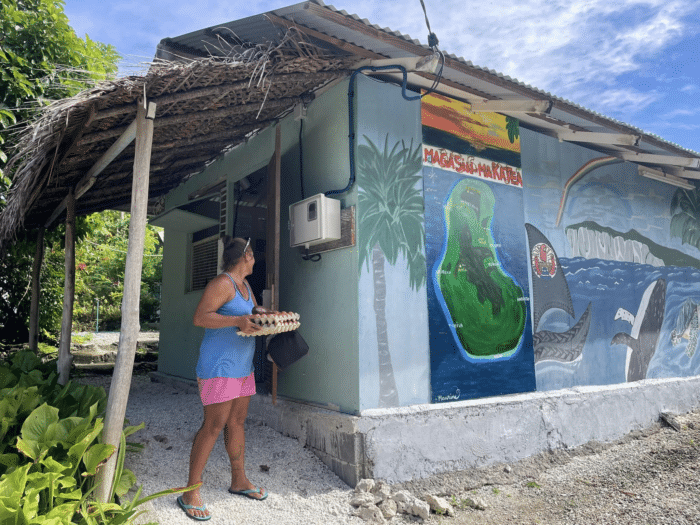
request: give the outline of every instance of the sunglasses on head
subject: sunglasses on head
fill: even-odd
[[[243,252],[244,256],[250,244],[251,240],[251,238],[249,237],[244,248]]]

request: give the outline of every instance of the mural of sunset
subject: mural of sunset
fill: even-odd
[[[421,116],[424,129],[424,141],[427,137],[425,132],[426,128],[431,128],[439,132],[447,133],[469,143],[473,149],[478,152],[488,148],[505,152],[520,153],[520,140],[518,136],[513,137],[513,142],[509,139],[506,116],[497,113],[481,112],[476,113],[471,111],[469,104],[436,94],[430,94],[423,97],[421,107]],[[517,120],[514,124],[517,130]]]

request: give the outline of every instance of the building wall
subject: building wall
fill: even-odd
[[[531,331],[529,320],[527,247],[523,233],[523,188],[520,164],[520,140],[513,132],[519,124],[499,114],[470,112],[468,104],[438,95],[428,95],[422,101],[423,149],[423,181],[425,192],[432,402],[445,402],[530,391],[535,389]]]
[[[399,87],[379,83],[360,75],[356,80],[355,130],[348,130],[347,81],[340,84],[310,103],[301,133],[303,164],[299,159],[299,123],[291,115],[282,121],[282,176],[280,309],[301,313],[301,333],[310,345],[309,355],[280,374],[278,394],[352,414],[372,409],[479,398],[502,394],[590,385],[613,385],[648,378],[700,376],[700,352],[696,351],[699,329],[700,280],[699,217],[677,214],[681,207],[689,210],[698,195],[639,176],[636,165],[606,158],[595,152],[517,127],[517,122],[495,114],[474,120],[470,111],[453,121],[463,128],[468,121],[481,129],[475,136],[443,128],[437,144],[426,143],[421,101],[404,101]],[[161,340],[160,372],[192,379],[202,331],[191,326],[191,318],[202,292],[185,293],[188,235],[166,229]],[[356,183],[339,197],[344,208],[355,207],[357,245],[323,253],[320,262],[305,261],[288,243],[288,206],[304,197],[346,187],[349,180],[348,134],[355,131]],[[274,150],[274,128],[250,140],[168,195],[167,207],[182,205],[191,192],[224,178],[232,183],[267,164]],[[472,277],[473,290],[453,295],[476,306],[468,316],[448,306],[439,276],[462,269]],[[475,151],[468,155],[487,159],[483,169],[441,155],[456,149],[455,133]],[[449,212],[462,202],[480,213],[460,224]],[[502,318],[511,323],[500,347],[490,344],[506,325]],[[445,264],[450,241],[456,250],[454,264]],[[457,330],[465,326],[481,328],[465,336]],[[484,275],[466,271],[477,267],[482,260]]]
[[[419,404],[429,402],[429,357],[424,234],[423,195],[420,154],[421,135],[420,122],[420,100],[405,100],[400,87],[377,82],[359,74],[357,78],[357,125],[355,154],[357,171],[357,189],[359,193],[357,237],[358,241],[358,265],[352,271],[359,276],[359,326],[360,396],[362,409]]]
[[[310,346],[309,354],[279,375],[278,394],[352,413],[359,411],[357,305],[357,250],[353,247],[324,253],[320,262],[303,261],[298,250],[289,247],[288,206],[302,199],[299,154],[299,123],[291,115],[281,121],[282,156],[281,177],[281,198],[280,309],[300,313],[302,325],[299,330]],[[190,235],[166,228],[163,264],[163,286],[159,366],[159,372],[194,380],[198,350],[204,331],[192,325],[192,317],[203,292],[186,292]],[[347,135],[347,82],[338,85],[311,103],[302,129],[304,193],[306,197],[346,186],[349,177]],[[224,180],[228,180],[229,196],[233,195],[233,183],[251,173],[266,167],[274,153],[275,131],[273,127],[256,136],[168,194],[166,201],[166,210],[185,204],[192,192]],[[342,195],[342,206],[355,206],[357,191]],[[226,221],[227,233],[231,233],[233,201],[230,197]]]
[[[694,232],[700,230],[700,219],[694,206],[698,190],[685,190],[640,176],[636,165],[518,127],[516,120],[493,114],[472,113],[467,105],[440,96],[423,101],[424,177],[428,258],[432,400],[436,402],[478,398],[504,393],[553,390],[578,386],[612,385],[645,379],[690,377],[700,375],[700,356],[697,351],[700,295],[700,242]],[[529,316],[511,335],[511,326],[497,318],[518,304]],[[492,340],[517,341],[518,345],[492,348]]]
[[[280,309],[301,313],[301,325],[299,332],[309,344],[309,354],[280,374],[278,392],[282,395],[355,414],[359,409],[358,357],[358,339],[357,248],[353,246],[322,253],[319,262],[303,260],[300,248],[291,248],[289,238],[289,205],[302,200],[299,150],[297,144],[284,155],[282,166],[280,301]],[[308,107],[302,130],[304,198],[346,187],[349,179],[348,142],[347,82],[341,83],[312,102]],[[357,189],[352,190],[339,196],[343,208],[357,205]],[[290,131],[296,139],[299,134],[299,123],[292,121]]]
[[[560,344],[560,352],[550,351],[552,337],[543,338],[541,350],[535,347],[535,365],[538,391],[583,385],[607,385],[653,378],[689,377],[700,374],[700,356],[697,351],[698,309],[700,302],[700,244],[692,232],[697,228],[699,218],[691,203],[697,199],[697,190],[688,191],[640,176],[636,165],[610,158],[576,145],[559,142],[549,137],[522,130],[524,180],[526,188],[526,221],[541,234],[556,255],[566,281],[573,308],[571,313],[553,308],[547,292],[533,298],[533,311],[541,316],[535,333],[571,334],[579,326],[587,324],[587,336],[575,338],[559,337],[569,344]],[[534,271],[531,279],[536,283],[539,279]]]

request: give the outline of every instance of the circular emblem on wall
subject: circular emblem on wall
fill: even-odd
[[[557,271],[557,265],[554,251],[547,243],[538,243],[532,248],[531,259],[532,270],[534,274],[541,278],[553,278]]]

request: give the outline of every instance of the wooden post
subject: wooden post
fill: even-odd
[[[267,242],[266,259],[267,287],[271,292],[271,310],[279,310],[279,270],[280,248],[280,217],[281,197],[280,192],[281,180],[281,128],[279,124],[276,129],[275,142],[275,152],[268,166],[267,175],[268,179],[267,184],[268,188],[267,197]],[[278,369],[276,364],[272,362],[272,402],[276,405],[277,389],[277,379]]]
[[[126,410],[140,325],[139,316],[141,278],[147,216],[150,163],[153,131],[153,117],[155,113],[155,104],[151,103],[146,112],[144,100],[139,100],[136,121],[137,123],[128,247],[124,280],[124,294],[122,304],[122,320],[118,351],[110,387],[103,434],[103,442],[119,447]],[[99,501],[107,502],[111,496],[111,488],[115,477],[117,452],[115,452],[100,470],[96,478],[97,487],[96,494]]]
[[[41,226],[38,231],[36,250],[32,272],[32,290],[30,312],[29,341],[29,347],[32,352],[38,354],[39,309],[40,293],[40,277],[44,254],[44,239],[45,229]]]
[[[68,382],[73,358],[70,351],[75,283],[75,189],[71,187],[67,200],[66,210],[67,214],[66,221],[65,246],[65,270],[63,312],[59,346],[57,368],[59,378],[57,383],[64,385]]]

